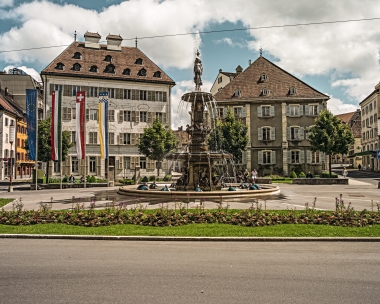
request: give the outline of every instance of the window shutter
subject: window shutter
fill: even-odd
[[[89,95],[89,86],[81,86],[81,91],[85,91],[85,97],[89,97],[90,93]]]
[[[258,129],[258,140],[263,140],[262,133],[262,129],[260,126]]]
[[[123,133],[119,133],[121,134],[117,135],[119,145],[123,145],[123,137],[124,137]]]
[[[137,90],[132,89],[132,100],[139,100],[139,95],[138,97],[139,91]]]
[[[54,84],[50,84],[50,90],[49,95],[52,95],[52,91],[54,91]]]
[[[89,169],[89,156],[86,156],[86,171],[84,175],[87,176],[88,175],[90,170]]]
[[[242,154],[242,162],[243,164],[247,164],[247,151],[243,151]]]
[[[270,106],[270,116],[273,117],[275,116],[275,110],[274,106]]]
[[[152,101],[155,101],[155,91],[152,91]]]
[[[271,164],[274,164],[272,165],[276,164],[276,151],[271,151]]]
[[[304,137],[304,131],[305,133],[304,127],[303,127],[299,128],[299,130],[300,140],[304,140],[305,135]]]
[[[122,123],[124,119],[123,117],[124,111],[120,110],[118,114],[118,123]]]
[[[167,102],[167,92],[163,92],[163,102]]]
[[[310,115],[309,105],[305,105],[305,113],[306,115]]]
[[[89,121],[89,109],[86,109],[86,121]]]
[[[136,122],[136,111],[131,111],[131,118],[132,122]]]
[[[167,122],[167,114],[166,113],[162,113],[162,123],[166,124]]]
[[[76,108],[72,108],[71,111],[72,115],[72,119],[74,119],[75,121],[76,117]]]
[[[84,174],[84,161],[85,160],[81,159],[79,161],[79,174],[82,175]]]
[[[271,127],[271,140],[275,140],[275,127]]]
[[[291,153],[290,149],[287,153],[288,155],[287,156],[288,164],[292,163],[291,162]]]
[[[123,99],[124,95],[124,89],[116,89],[117,99]]]
[[[99,87],[99,93],[103,92],[107,92],[108,90],[107,89],[103,87]]]
[[[155,113],[151,112],[146,113],[148,114],[147,121],[147,122],[151,124],[152,122],[153,124],[153,114]]]
[[[258,117],[262,117],[262,107],[260,106],[257,107]]]
[[[288,105],[286,107],[286,116],[290,116],[290,109]]]
[[[123,169],[123,164],[124,156],[119,156],[119,164],[118,168],[119,170]]]
[[[70,164],[71,157],[67,156],[67,157],[64,163],[64,167],[63,174],[69,176],[71,171]]]
[[[131,133],[130,138],[131,145],[136,145],[136,136],[135,138],[136,133]]]
[[[147,91],[147,96],[148,94],[147,99],[148,101],[152,101],[152,93],[154,92],[150,91]]]
[[[135,111],[135,122],[138,123],[139,121],[139,117],[140,119],[139,115],[139,111]]]
[[[287,127],[286,130],[286,136],[287,140],[290,140],[290,127]]]
[[[136,166],[136,158],[138,157],[131,157],[130,160],[130,169],[134,170]]]
[[[262,151],[258,151],[258,163],[260,166],[263,162],[263,152]]]
[[[246,107],[242,107],[242,116],[240,117],[245,118],[246,116]]]
[[[72,86],[70,85],[64,85],[63,95],[66,96],[72,96]]]
[[[101,176],[101,160],[100,156],[98,156],[96,157],[96,161],[97,171],[96,169],[97,173],[96,171],[97,176]]]
[[[305,160],[304,159],[304,151],[302,150],[299,152],[300,156],[300,164],[303,164]]]
[[[299,106],[300,116],[301,116],[305,115],[303,113],[303,105],[301,105]]]
[[[307,157],[307,164],[311,164],[312,160],[312,152],[309,150],[306,151]]]

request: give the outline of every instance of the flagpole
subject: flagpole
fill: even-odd
[[[85,96],[84,103],[84,113],[85,117],[84,122],[84,178],[84,188],[86,188],[86,178],[87,174],[86,169],[87,162],[86,149],[86,142],[87,131],[86,126],[87,122],[86,118],[87,100],[86,91],[84,91],[84,98]]]
[[[60,91],[58,91],[58,99],[60,99],[60,104],[59,102],[60,108],[60,129],[59,127],[60,132],[59,137],[60,135],[60,154],[59,158],[60,166],[60,189],[62,189],[62,154],[62,134],[63,136],[62,127],[62,92]]]
[[[38,177],[37,173],[38,169],[38,97],[36,92],[36,105],[35,109],[36,115],[36,151],[36,160],[35,181],[35,189],[37,192],[38,188],[38,184],[37,181]]]

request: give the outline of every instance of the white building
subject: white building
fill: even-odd
[[[105,178],[107,170],[107,161],[100,159],[97,116],[98,96],[100,92],[109,91],[109,164],[116,180],[123,177],[132,178],[136,166],[141,166],[141,176],[156,175],[155,162],[138,153],[137,143],[144,129],[157,118],[169,125],[171,124],[170,112],[171,106],[171,89],[176,83],[168,76],[137,47],[121,47],[122,37],[114,35],[107,35],[107,44],[103,45],[99,43],[101,36],[96,33],[87,32],[84,36],[86,42],[74,42],[56,58],[40,73],[45,87],[45,102],[48,109],[51,104],[51,91],[56,90],[62,90],[62,110],[63,130],[70,131],[75,142],[75,96],[78,91],[86,91],[86,167],[83,161],[78,161],[75,147],[70,149],[69,157],[63,164],[63,174],[86,175],[94,175]],[[59,175],[59,163],[52,166],[52,175]],[[163,163],[164,175],[167,171],[167,164]]]

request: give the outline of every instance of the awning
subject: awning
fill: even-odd
[[[377,156],[377,151],[363,151],[365,152],[360,152],[353,155],[355,156],[364,156],[368,155]]]

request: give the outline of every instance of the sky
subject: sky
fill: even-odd
[[[108,34],[120,34],[124,39],[123,46],[135,46],[135,37],[138,37],[138,47],[170,76],[177,83],[173,89],[172,128],[188,123],[188,112],[178,107],[181,95],[194,89],[192,69],[196,49],[200,50],[203,67],[203,91],[209,91],[219,71],[234,72],[238,65],[247,68],[249,60],[255,61],[259,56],[259,49],[263,48],[263,56],[319,91],[330,96],[328,107],[334,114],[351,112],[359,108],[359,103],[374,90],[375,85],[380,82],[380,19],[355,22],[346,22],[282,27],[289,25],[363,19],[380,18],[379,0],[278,0],[264,1],[242,0],[90,0],[57,0],[45,1],[0,0],[0,70],[7,70],[16,66],[39,80],[39,73],[73,41],[75,30],[78,34],[77,40],[83,41],[85,31],[98,32],[104,41]],[[194,34],[154,38],[142,38],[156,36],[180,34],[193,33]],[[35,50],[15,51],[19,49],[49,47]],[[237,31],[233,29],[247,29]],[[211,31],[215,33],[201,33]]]

